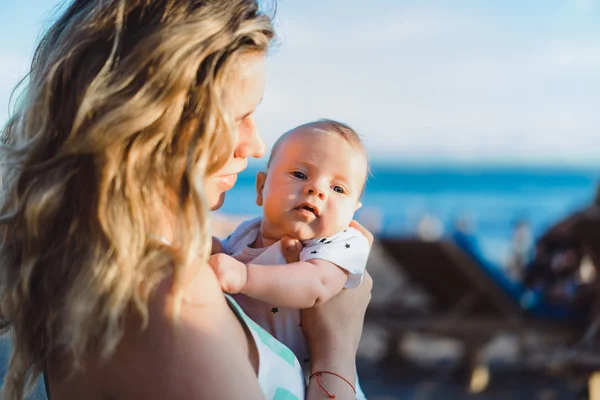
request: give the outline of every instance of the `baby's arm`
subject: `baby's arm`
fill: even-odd
[[[261,266],[249,265],[247,273],[247,282],[243,292],[248,295],[277,305],[300,308],[309,308],[315,305],[323,303],[339,293],[344,288],[355,288],[361,284],[362,279],[370,251],[370,244],[368,240],[361,232],[356,229],[350,227],[341,232],[330,237],[314,239],[306,244],[300,255],[300,262],[279,266]]]
[[[250,264],[246,266],[233,258],[224,254],[212,256],[210,262],[217,274],[223,290],[233,293],[242,293],[254,298],[283,307],[298,308],[308,308],[325,302],[340,292],[344,287],[354,288],[360,285],[370,250],[370,243],[364,235],[355,229],[349,228],[341,233],[328,238],[317,239],[306,245],[300,255],[301,261],[282,265],[264,265]]]
[[[303,261],[282,265],[257,265],[251,264],[247,265],[247,275],[245,284],[242,289],[241,293],[265,302],[283,307],[298,308],[309,308],[325,302],[340,292],[346,284],[348,273],[331,262],[320,259],[312,259],[307,261]]]
[[[232,257],[222,253],[213,255],[209,258],[209,263],[213,269],[224,291],[233,294],[242,293],[256,299],[283,307],[298,308],[308,308],[326,301],[341,291],[347,280],[347,272],[328,261],[318,259],[314,259],[281,265],[262,265],[250,264],[246,265]]]

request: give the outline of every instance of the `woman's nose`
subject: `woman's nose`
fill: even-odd
[[[266,153],[266,146],[258,130],[253,116],[249,116],[246,121],[243,122],[239,132],[239,141],[234,151],[234,157],[239,158],[246,158],[250,157],[257,158],[261,158]]]

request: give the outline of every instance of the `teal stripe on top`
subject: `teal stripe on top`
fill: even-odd
[[[237,302],[230,296],[226,295],[229,302],[243,319],[250,329],[254,330],[263,343],[268,347],[276,354],[280,356],[281,358],[292,366],[294,366],[296,358],[294,354],[291,350],[276,339],[246,315]]]

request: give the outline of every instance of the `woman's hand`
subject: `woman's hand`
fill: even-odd
[[[374,239],[374,237],[372,233],[365,228],[359,223],[355,220],[351,220],[350,227],[355,229],[362,233],[368,240],[369,241],[369,245],[372,246]]]
[[[365,313],[370,300],[373,281],[369,273],[365,270],[363,281],[358,288],[349,290],[344,288],[340,293],[321,305],[302,311],[303,330],[311,350],[311,358],[318,357],[323,354],[327,354],[332,346],[351,351],[355,354],[361,337]],[[353,219],[350,226],[363,234],[368,240],[371,246],[373,242],[373,235],[358,222]],[[329,350],[323,346],[330,346]]]
[[[327,357],[336,351],[349,352],[352,359],[354,359],[362,333],[365,312],[370,301],[373,281],[369,273],[365,271],[363,281],[359,287],[354,289],[345,289],[328,301],[318,306],[302,310],[302,327],[310,349],[311,359],[314,363],[319,357]]]

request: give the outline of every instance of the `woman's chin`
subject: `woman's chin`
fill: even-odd
[[[211,197],[210,202],[210,207],[211,211],[213,211],[217,210],[223,206],[225,200],[226,194],[227,193],[223,192],[213,199]]]

